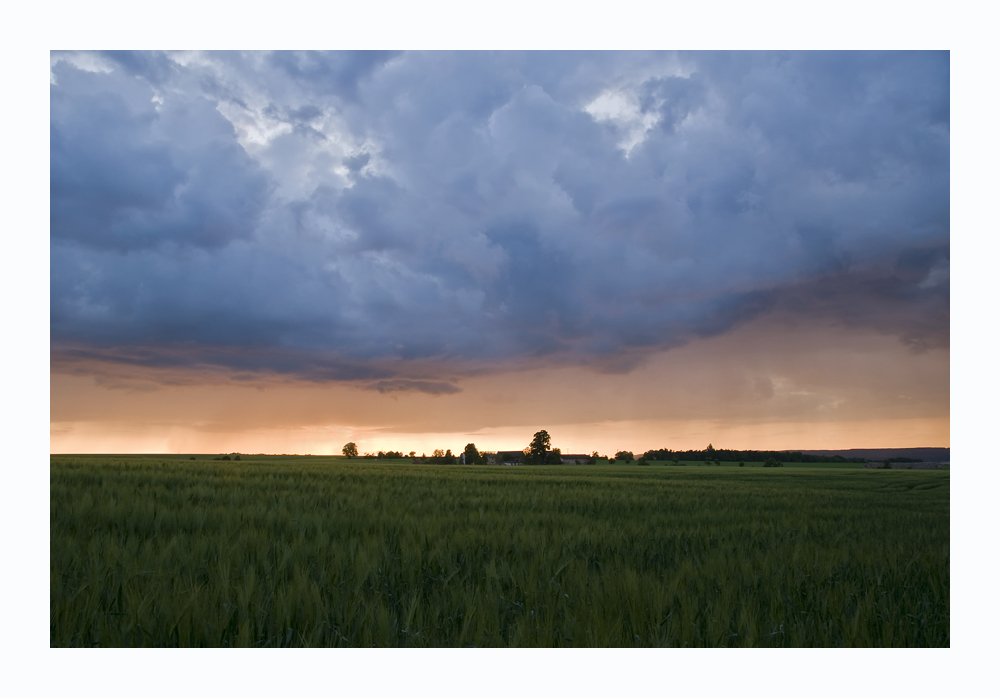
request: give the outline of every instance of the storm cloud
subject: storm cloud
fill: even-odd
[[[53,53],[51,59],[51,343],[54,366],[89,360],[150,366],[213,367],[326,381],[357,381],[379,392],[455,393],[454,378],[491,371],[491,367],[548,363],[629,369],[636,355],[724,333],[769,312],[893,334],[914,351],[947,346],[949,319],[949,56],[947,52],[669,53]]]

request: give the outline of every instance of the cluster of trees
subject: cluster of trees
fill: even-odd
[[[378,451],[377,454],[367,453],[360,455],[357,447],[354,442],[349,442],[343,447],[342,452],[345,457],[350,458],[360,458],[380,460],[381,459],[401,459],[408,456],[401,451]],[[410,451],[408,455],[411,459],[415,455],[415,451]]]
[[[411,450],[408,454],[401,451],[379,451],[375,454],[368,453],[360,455],[357,446],[353,441],[345,444],[342,450],[343,455],[348,458],[361,458],[378,460],[385,459],[401,459],[406,458],[417,459],[416,452]],[[455,464],[459,462],[460,457],[452,453],[451,449],[435,449],[432,455],[421,454],[420,459],[424,463],[447,464]],[[485,457],[478,450],[475,445],[470,443],[464,448],[465,463],[474,464],[485,464]]]
[[[452,453],[451,449],[443,450],[439,449],[435,449],[431,457],[422,456],[423,461],[427,463],[444,464],[455,464],[458,462],[458,458],[454,455]]]

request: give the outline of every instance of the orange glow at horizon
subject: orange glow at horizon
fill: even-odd
[[[480,451],[520,450],[527,446],[534,432],[547,425],[512,427],[476,433],[365,434],[359,431],[326,427],[262,430],[248,432],[205,434],[194,429],[174,427],[167,430],[117,429],[103,425],[75,423],[53,426],[49,451],[54,454],[121,453],[205,454],[238,452],[242,453],[340,455],[343,445],[353,440],[361,453],[393,450],[428,455],[438,448],[460,453],[466,443],[475,443]],[[630,450],[637,454],[653,449],[699,450],[711,443],[717,449],[748,450],[789,450],[873,448],[950,447],[949,421],[938,419],[913,419],[827,424],[766,423],[751,425],[720,425],[712,422],[583,424],[548,425],[554,447],[560,447],[564,453],[613,454],[619,450]]]
[[[579,367],[538,367],[456,379],[462,392],[443,396],[412,392],[384,394],[349,384],[321,384],[274,379],[212,383],[188,377],[171,385],[157,384],[140,371],[116,376],[50,374],[50,453],[304,453],[338,455],[345,443],[354,441],[362,453],[383,450],[429,453],[438,448],[459,452],[469,442],[484,450],[521,450],[538,429],[546,429],[563,453],[701,449],[712,443],[715,448],[784,450],[929,447],[950,446],[949,353],[945,348],[915,354],[891,336],[826,327],[796,328],[761,324],[644,357],[628,374],[612,374]]]

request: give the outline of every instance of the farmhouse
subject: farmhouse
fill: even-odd
[[[500,451],[496,452],[482,452],[488,465],[519,464],[523,454],[519,451]]]
[[[482,453],[488,465],[519,465],[524,454],[522,451],[499,451],[495,452],[483,451]],[[561,462],[564,464],[587,464],[590,459],[590,454],[561,454]]]

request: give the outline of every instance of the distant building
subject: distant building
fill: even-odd
[[[524,454],[522,451],[499,451],[495,452],[485,451],[481,452],[485,459],[487,465],[519,465]],[[562,464],[584,464],[588,463],[591,457],[589,454],[561,454]]]
[[[520,464],[523,452],[519,451],[499,451],[492,454],[488,454],[487,459],[487,464],[506,465],[515,465]],[[493,461],[489,460],[492,455]]]
[[[484,458],[487,465],[504,465],[506,455],[510,452],[503,452],[481,451],[481,454]]]
[[[891,469],[941,469],[943,465],[939,462],[917,462],[913,463],[901,462],[891,462],[889,465]],[[880,469],[885,467],[884,461],[870,461],[866,464],[865,468]]]

